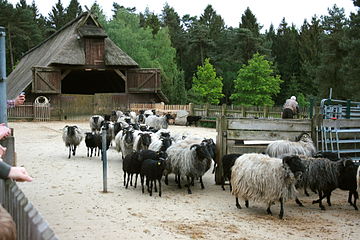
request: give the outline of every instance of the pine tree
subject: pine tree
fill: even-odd
[[[48,19],[51,26],[53,28],[56,30],[58,30],[63,26],[66,24],[66,13],[61,1],[62,0],[58,0],[58,2],[52,8],[52,10],[49,14],[49,15]]]

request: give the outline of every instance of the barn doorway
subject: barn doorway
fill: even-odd
[[[124,80],[119,77],[115,72],[110,70],[104,71],[92,71],[78,70],[74,70],[66,76],[62,81],[61,85],[61,92],[64,94],[84,94],[107,93],[125,93],[125,84]]]

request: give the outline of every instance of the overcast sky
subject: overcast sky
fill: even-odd
[[[181,17],[186,14],[193,16],[200,16],[208,4],[212,5],[217,14],[221,15],[227,26],[237,27],[246,8],[249,7],[255,16],[260,24],[267,30],[272,22],[276,29],[284,16],[288,24],[294,23],[299,29],[305,18],[310,21],[312,16],[316,15],[319,16],[328,14],[328,8],[332,8],[334,4],[345,9],[347,17],[352,12],[356,11],[352,0],[97,0],[97,2],[102,8],[105,14],[109,19],[112,15],[112,3],[115,2],[126,7],[136,7],[137,11],[143,12],[147,6],[152,13],[160,14],[166,1]],[[35,0],[41,14],[46,17],[58,0]],[[78,0],[85,11],[85,5],[90,8],[95,0]],[[61,0],[64,7],[68,6],[70,0]],[[15,5],[19,0],[7,0]],[[26,0],[29,5],[34,0]]]

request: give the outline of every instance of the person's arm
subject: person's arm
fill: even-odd
[[[2,161],[0,161],[0,178],[3,179],[7,179],[9,175],[11,167],[10,165]]]

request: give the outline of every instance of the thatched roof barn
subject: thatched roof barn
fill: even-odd
[[[120,97],[122,103],[167,102],[166,96],[161,91],[161,78],[159,69],[140,69],[137,63],[110,40],[104,30],[90,12],[86,12],[64,26],[44,41],[24,54],[14,71],[8,77],[7,92],[8,98],[15,98],[20,92],[26,91],[28,101],[40,95],[50,96],[52,103],[61,105],[61,98],[70,94],[91,95],[104,93],[108,94],[112,93]]]

